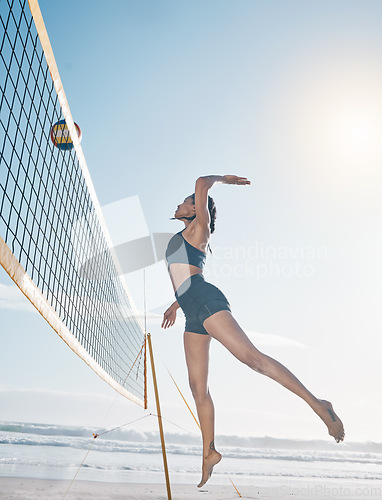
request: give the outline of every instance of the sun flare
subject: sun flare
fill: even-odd
[[[364,110],[350,110],[338,114],[334,122],[333,135],[333,139],[337,142],[338,148],[343,155],[363,155],[366,157],[375,156],[379,150],[379,137],[382,130],[378,119],[372,111]]]
[[[370,128],[367,124],[361,123],[354,123],[349,125],[348,130],[346,131],[350,143],[356,146],[366,146],[370,140],[371,134]]]

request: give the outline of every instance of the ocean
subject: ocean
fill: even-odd
[[[112,482],[157,483],[164,482],[162,456],[158,433],[123,428],[94,438],[92,434],[94,430],[89,428],[12,422],[0,422],[0,477],[15,477],[72,480],[78,470],[77,480]],[[346,488],[362,491],[359,498],[382,498],[382,443],[343,443],[339,444],[323,441],[300,441],[262,437],[216,436],[217,449],[223,454],[223,460],[215,469],[210,481],[216,484],[227,484],[232,480],[236,486],[249,485],[273,487],[290,494],[298,493],[300,485],[310,485],[315,490],[327,491],[328,496],[346,497]],[[198,484],[200,477],[201,449],[200,439],[193,435],[166,433],[166,446],[171,483]],[[344,488],[341,496],[338,491],[339,485]]]

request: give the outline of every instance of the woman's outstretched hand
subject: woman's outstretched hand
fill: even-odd
[[[163,321],[161,327],[165,329],[169,327],[174,325],[176,318],[176,312],[177,308],[172,305],[164,312],[164,316]]]
[[[224,175],[222,179],[222,182],[226,184],[246,185],[250,184],[252,182],[247,179],[248,178],[243,177],[239,177],[235,175]]]

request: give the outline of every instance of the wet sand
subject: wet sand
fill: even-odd
[[[64,500],[100,499],[105,500],[167,500],[167,492],[165,484],[121,483],[116,483],[76,480],[70,488]],[[328,486],[320,485],[309,485],[302,482],[298,487],[277,486],[271,487],[242,486],[238,487],[242,499],[295,500],[327,500],[334,497],[355,500],[366,497],[362,494],[362,484],[340,490],[341,485],[332,484]],[[63,499],[71,481],[15,478],[0,478],[0,500],[46,500]],[[234,500],[241,498],[232,485],[206,485],[199,490],[195,485],[185,484],[171,484],[172,500],[191,500],[205,499],[218,500]]]

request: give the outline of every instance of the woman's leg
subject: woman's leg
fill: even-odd
[[[207,379],[208,378],[209,349],[211,338],[209,335],[203,335],[186,331],[184,334],[184,342],[186,361],[188,370],[190,387],[195,401],[196,406],[202,433],[203,449],[202,479],[198,486],[199,487],[203,486],[210,476],[213,468],[221,459],[221,455],[215,450],[214,443],[214,406],[209,392]]]
[[[344,440],[344,429],[341,421],[334,411],[330,402],[316,398],[287,368],[277,361],[259,351],[251,342],[245,333],[229,311],[224,310],[216,313],[209,317],[204,321],[203,326],[210,335],[222,343],[234,356],[254,370],[273,379],[306,401],[327,426],[329,434],[338,442]]]

